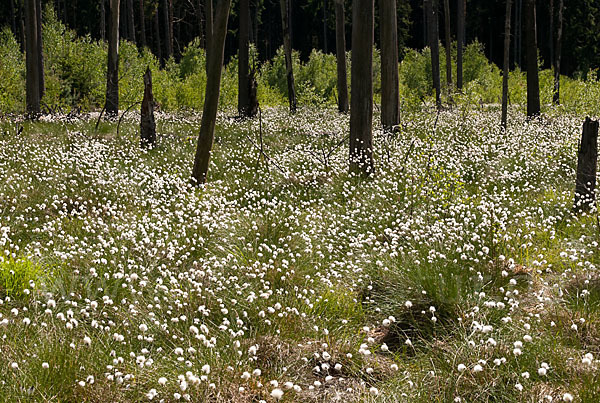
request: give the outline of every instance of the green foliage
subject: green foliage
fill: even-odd
[[[277,51],[275,57],[270,61],[265,62],[261,67],[260,72],[260,78],[258,81],[258,86],[266,85],[275,89],[287,99],[288,93],[287,88],[286,67],[285,56],[283,47],[280,47]],[[294,51],[292,54],[292,61],[294,72],[298,72],[300,68],[299,52]]]
[[[565,109],[574,113],[581,114],[600,115],[600,104],[597,99],[600,99],[600,81],[598,78],[598,69],[590,71],[587,75],[587,79],[583,80],[573,79],[566,77],[561,77],[560,100]]]
[[[20,112],[24,109],[25,89],[25,83],[23,78],[25,74],[25,64],[20,52],[19,45],[9,29],[5,28],[0,34],[0,70],[2,78],[0,81],[0,103],[1,109]]]
[[[337,71],[336,56],[332,54],[324,54],[318,50],[313,50],[307,63],[302,65],[299,70],[297,76],[299,104],[306,104],[319,105],[324,103],[335,104],[336,100],[337,76]]]
[[[463,57],[463,93],[455,98],[458,100],[469,103],[473,102],[498,103],[501,96],[501,72],[499,68],[488,61],[484,53],[483,45],[476,41],[466,46]],[[428,97],[433,96],[433,82],[431,64],[431,53],[428,47],[421,51],[413,50],[407,51],[404,59],[400,65],[400,72],[401,94],[405,105],[420,108],[420,103]],[[447,91],[445,78],[446,64],[444,47],[440,43],[440,78],[443,92]],[[456,72],[456,49],[454,45],[451,52],[451,62],[453,74]],[[457,77],[453,75],[453,80]]]
[[[31,290],[36,287],[36,283],[39,279],[42,273],[42,269],[40,265],[25,258],[13,259],[15,258],[9,258],[0,263],[0,296],[7,296],[13,298],[20,299],[27,298],[30,294]]]
[[[43,37],[46,93],[42,101],[49,109],[66,111],[76,108],[86,111],[101,109],[105,100],[107,44],[87,36],[79,37],[58,20],[51,5],[45,9]],[[124,40],[120,41],[119,84],[120,108],[126,109],[141,101],[143,93],[142,75],[148,66],[153,72],[154,98],[161,110],[202,109],[207,82],[205,50],[201,48],[199,39],[195,39],[186,46],[178,63],[171,59],[162,67],[148,48],[140,50],[132,43]],[[292,56],[298,105],[333,107],[337,101],[337,72],[335,55],[313,50],[306,62],[302,62],[296,50]],[[465,105],[496,104],[500,102],[502,77],[500,69],[486,58],[483,45],[476,41],[465,47],[463,62],[463,91],[452,94],[452,102]],[[25,97],[25,60],[17,42],[10,30],[5,29],[0,35],[0,112],[23,112]],[[432,102],[433,92],[430,49],[419,50],[406,49],[399,70],[401,104],[404,110],[419,110],[425,102]],[[250,60],[256,70],[259,103],[264,106],[287,105],[287,83],[284,50],[280,48],[273,59],[256,66],[257,50],[251,45]],[[600,95],[600,87],[597,70],[591,70],[578,79],[562,77],[561,100],[564,108],[575,113],[599,114],[600,109],[596,100]],[[228,62],[223,71],[220,100],[220,108],[236,108],[238,92],[238,59],[234,56]],[[524,105],[526,101],[526,75],[517,68],[509,74],[509,102],[513,105]],[[540,93],[542,105],[550,105],[552,100],[553,76],[551,70],[540,70]],[[381,86],[380,52],[374,47],[373,60],[373,85],[375,103],[380,102]],[[445,50],[440,44],[440,75],[444,97],[449,95],[445,77]],[[456,45],[451,50],[453,77],[456,81]],[[351,53],[347,52],[348,85],[350,81]]]
[[[57,18],[52,8],[48,7],[44,15],[43,38],[46,92],[43,101],[52,108],[67,108],[80,107],[85,110],[94,109],[103,104],[106,81],[106,45],[92,40],[89,36],[83,37],[77,37],[74,31],[67,29]]]
[[[412,49],[407,51],[405,57],[400,65],[399,78],[403,97],[410,99],[415,98],[422,101],[426,96],[430,94],[432,86],[431,59],[431,54],[429,48],[420,51]]]

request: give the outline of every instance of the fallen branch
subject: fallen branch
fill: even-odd
[[[116,135],[119,136],[119,130],[121,122],[126,113],[127,113],[135,106],[142,103],[140,102],[142,101],[138,101],[129,106],[123,113],[119,119],[118,121]]]

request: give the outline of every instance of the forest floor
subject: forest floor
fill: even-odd
[[[597,210],[575,215],[572,208],[577,145],[584,118],[557,113],[529,123],[516,111],[510,115],[507,133],[499,131],[499,111],[461,110],[404,114],[398,134],[374,133],[376,172],[369,180],[347,173],[348,118],[329,110],[302,110],[292,118],[285,110],[269,109],[258,119],[240,122],[220,114],[207,185],[192,188],[189,180],[200,119],[194,115],[158,115],[159,144],[147,152],[139,149],[138,116],[132,114],[121,123],[101,122],[96,130],[94,117],[51,117],[35,123],[5,119],[0,125],[0,401],[210,401],[257,402],[396,401],[469,402],[597,401],[600,391],[600,276],[598,271],[600,228]]]

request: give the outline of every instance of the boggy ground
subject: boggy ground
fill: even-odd
[[[33,124],[5,118],[0,129],[0,401],[234,401],[238,402],[413,401],[596,401],[600,388],[598,368],[600,353],[600,277],[598,273],[600,227],[597,210],[574,216],[572,209],[577,143],[584,118],[552,112],[530,123],[514,110],[506,133],[499,131],[499,111],[461,110],[404,114],[397,134],[374,133],[376,174],[369,180],[347,174],[348,117],[329,110],[306,109],[291,117],[284,109],[264,109],[261,120],[239,122],[223,114],[219,117],[208,184],[194,189],[189,179],[200,119],[194,115],[158,115],[159,144],[152,150],[140,151],[135,114],[125,117],[117,132],[117,122],[102,122],[95,130],[95,116],[49,117]]]

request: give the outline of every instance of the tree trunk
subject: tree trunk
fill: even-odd
[[[439,110],[442,107],[441,100],[440,67],[439,69],[439,39],[437,17],[438,11],[437,0],[425,0],[428,19],[427,23],[428,27],[428,37],[431,55],[433,86],[436,93],[436,106]]]
[[[106,1],[104,0],[100,0],[100,37],[103,43],[106,39],[106,18],[105,5]]]
[[[519,35],[520,15],[521,4],[521,0],[515,0],[514,15],[514,20],[513,27],[514,25],[513,34],[513,53],[514,63],[515,69],[518,65],[520,68],[519,54],[520,48],[519,39],[520,41]]]
[[[140,44],[141,48],[145,48],[147,44],[146,34],[145,19],[144,0],[139,0],[139,11],[140,39]]]
[[[11,27],[12,32],[16,39],[18,36],[16,20],[16,16],[14,4],[14,0],[9,0],[10,6]]]
[[[161,44],[160,31],[159,14],[158,5],[155,10],[153,19],[154,31],[154,37],[155,53],[157,57],[161,62],[161,65],[164,61],[162,54]]]
[[[204,184],[206,180],[209,164],[211,151],[213,143],[220,89],[221,76],[224,57],[224,50],[230,4],[231,0],[219,0],[216,7],[215,22],[212,38],[209,44],[211,57],[209,59],[207,74],[207,83],[200,131],[198,139],[192,176],[197,184]]]
[[[128,40],[129,38],[128,26],[127,15],[127,0],[124,0],[120,2],[120,16],[124,16],[124,23],[119,25],[119,35],[120,39]]]
[[[463,83],[463,48],[465,41],[465,0],[457,0],[457,88],[462,91]]]
[[[511,6],[512,0],[506,0],[505,28],[503,69],[502,98],[502,104],[501,127],[506,131],[507,119],[508,95],[508,84],[510,64],[509,56],[510,52]]]
[[[39,75],[40,71],[39,66],[38,40],[37,6],[37,0],[26,0],[25,8],[26,28],[27,29],[26,36],[26,106],[28,114],[32,118],[37,117],[40,113],[40,79]]]
[[[171,8],[171,35],[173,42],[173,52],[178,61],[181,54],[180,42],[181,36],[181,21],[183,21],[185,13],[182,12],[182,3],[177,4],[176,2],[176,6]]]
[[[575,197],[574,210],[587,210],[593,205],[595,198],[595,193],[597,162],[597,141],[599,125],[598,121],[593,121],[588,117],[585,121],[583,127],[581,142],[578,149],[578,159],[576,175]]]
[[[560,72],[561,56],[562,40],[563,18],[563,14],[564,4],[563,0],[559,0],[558,23],[558,27],[555,50],[554,69],[554,79],[553,102],[556,104],[560,104]]]
[[[170,0],[163,0],[163,18],[165,37],[165,53],[164,57],[166,61],[172,56],[173,52],[173,46],[171,24]]]
[[[324,53],[326,54],[328,53],[327,32],[327,0],[323,0],[323,36],[324,40],[323,41],[323,45]]]
[[[168,27],[169,31],[169,39],[170,43],[171,55],[174,55],[175,50],[174,45],[174,39],[175,41],[174,32],[174,17],[173,0],[168,0],[168,7],[169,15],[168,13],[169,21]]]
[[[107,75],[106,98],[105,108],[108,115],[114,115],[118,115],[119,101],[118,71],[119,69],[119,56],[118,52],[119,42],[119,22],[120,0],[110,0],[109,38],[108,60],[107,67]]]
[[[347,113],[349,109],[348,99],[347,78],[346,53],[345,32],[345,23],[344,0],[335,0],[336,32],[336,46],[337,68],[338,111],[342,113]]]
[[[144,85],[144,93],[141,108],[141,120],[140,124],[141,134],[141,144],[142,148],[155,146],[156,138],[156,127],[154,115],[154,104],[152,88],[152,82],[151,71],[148,67],[143,77]]]
[[[205,43],[204,26],[203,15],[202,11],[201,2],[200,0],[196,0],[194,4],[194,6],[198,27],[198,35],[201,47],[205,49]]]
[[[78,17],[77,11],[79,10],[79,7],[77,3],[77,0],[70,0],[70,2],[68,3],[72,4],[73,8],[72,17],[72,25],[73,29],[76,29],[78,26],[78,21],[77,17]]]
[[[239,7],[239,48],[238,71],[238,112],[240,116],[247,116],[250,111],[249,104],[249,92],[250,88],[249,83],[249,0],[240,0]]]
[[[127,9],[128,19],[127,17],[129,36],[129,40],[134,43],[136,43],[135,24],[134,19],[134,15],[133,0],[127,0]]]
[[[451,54],[451,50],[452,42],[451,44],[450,19],[450,11],[449,0],[444,0],[445,34],[445,39],[446,47],[445,45],[446,65],[446,80],[448,87],[449,92],[452,85],[452,71]]]
[[[392,130],[399,122],[399,90],[398,67],[397,23],[396,0],[380,0],[380,19],[381,61],[381,121],[385,130]]]
[[[17,1],[17,26],[18,32],[17,39],[20,46],[20,51],[25,53],[26,49],[25,37],[26,35],[25,20],[25,16],[24,5],[22,1]]]
[[[208,70],[208,68],[210,53],[211,46],[213,33],[213,5],[212,0],[205,0],[206,14],[206,66]]]
[[[289,13],[288,8],[289,4],[289,0],[280,0],[283,34],[284,49],[286,64],[286,72],[289,104],[291,113],[296,113],[296,99],[293,69],[291,34]]]
[[[65,26],[67,26],[69,25],[68,18],[68,8],[67,1],[65,0],[63,0],[63,21]]]
[[[39,93],[40,101],[43,97],[45,92],[44,62],[43,53],[42,28],[43,27],[42,20],[42,9],[41,0],[37,0],[36,9],[37,36],[37,48],[38,58],[39,80]]]
[[[550,16],[549,23],[549,42],[550,62],[552,66],[555,59],[554,54],[554,0],[550,0],[549,5],[549,12]]]
[[[349,153],[350,159],[350,172],[361,173],[365,176],[369,176],[373,172],[372,143],[373,88],[373,62],[374,24],[374,0],[353,0],[352,33],[352,49],[353,61],[351,65],[351,100]]]
[[[525,5],[526,40],[527,74],[527,116],[532,117],[540,114],[540,104],[539,85],[536,32],[536,13],[535,0],[526,0]]]

